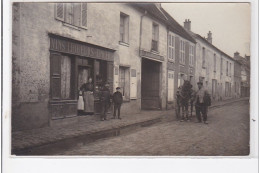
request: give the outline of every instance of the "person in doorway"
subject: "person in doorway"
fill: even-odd
[[[82,115],[83,113],[84,107],[83,94],[81,90],[79,92],[78,105],[77,104],[78,108],[78,115]]]
[[[208,103],[210,103],[209,99],[210,101],[210,96],[207,90],[205,88],[204,90],[203,84],[202,82],[198,82],[197,84],[198,86],[198,90],[195,97],[195,102],[196,102],[195,104],[196,114],[199,124],[201,121],[201,115],[202,113],[203,120],[205,124],[208,124],[207,119],[207,109],[210,104]]]
[[[90,77],[88,80],[88,82],[83,84],[80,89],[83,90],[83,94],[84,106],[84,114],[89,115],[93,115],[94,113],[94,97],[93,93],[94,87],[92,82],[92,78]]]
[[[101,92],[100,97],[102,112],[101,110],[101,121],[107,120],[107,113],[110,105],[110,101],[111,95],[110,97],[109,83],[106,83],[104,87],[103,85]]]
[[[123,101],[122,93],[120,91],[120,87],[118,87],[117,86],[116,91],[113,95],[114,110],[113,119],[115,119],[116,115],[116,110],[118,113],[118,119],[121,119],[120,114],[121,105]]]

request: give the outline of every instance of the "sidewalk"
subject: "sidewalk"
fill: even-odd
[[[64,139],[73,138],[84,135],[91,134],[104,131],[104,132],[113,129],[118,129],[140,123],[152,121],[156,120],[160,121],[164,117],[172,117],[173,121],[175,118],[175,110],[167,110],[165,111],[142,111],[138,114],[121,115],[122,120],[115,119],[111,119],[111,115],[108,115],[108,121],[100,121],[98,116],[92,115],[94,116],[87,116],[79,117],[79,123],[71,125],[55,127],[48,127],[37,129],[23,131],[13,132],[12,135],[12,142],[11,140],[12,148],[12,153],[21,150],[30,148],[37,147],[53,143],[64,140]],[[248,100],[250,98],[242,98],[238,99],[227,100],[217,103],[212,104],[211,108],[221,106],[235,102],[244,100]]]

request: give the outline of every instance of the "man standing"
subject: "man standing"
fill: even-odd
[[[116,91],[113,95],[114,111],[113,117],[115,120],[116,115],[116,111],[118,111],[118,119],[121,119],[120,114],[121,105],[123,101],[122,93],[120,91],[120,87],[118,87],[117,86]]]
[[[100,97],[102,107],[101,116],[101,121],[107,120],[107,112],[109,108],[110,104],[110,94],[109,85],[110,84],[106,83],[101,92],[101,99]]]
[[[197,84],[198,86],[198,90],[196,94],[195,100],[196,104],[195,102],[196,115],[199,123],[200,121],[201,123],[201,115],[202,113],[204,123],[207,124],[208,124],[207,119],[207,107],[209,106],[210,98],[208,91],[205,88],[204,90],[203,84],[202,82],[198,82]]]

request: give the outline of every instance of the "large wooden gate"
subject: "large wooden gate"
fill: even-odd
[[[160,63],[158,62],[146,59],[143,58],[142,63],[142,69],[141,88],[141,95],[142,99],[141,100],[141,105],[142,109],[160,109],[160,97],[159,93],[160,83]]]

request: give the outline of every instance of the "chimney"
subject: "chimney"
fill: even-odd
[[[234,54],[234,58],[237,59],[239,56],[240,54],[237,50]]]
[[[187,31],[191,31],[191,21],[189,19],[185,19],[184,25],[184,29],[189,30]]]
[[[207,39],[208,42],[212,44],[212,35],[211,31],[209,31]]]

